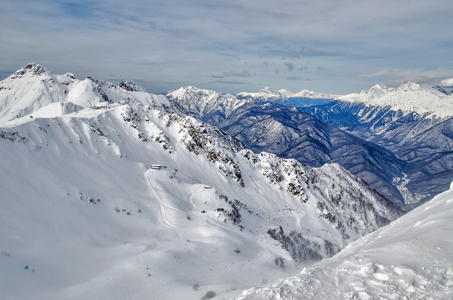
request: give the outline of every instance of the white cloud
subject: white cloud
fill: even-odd
[[[211,75],[211,77],[216,78],[234,77],[250,77],[251,75],[249,71],[247,70],[244,70],[240,71],[232,71],[224,72],[220,74]]]
[[[154,93],[179,88],[170,84],[195,85],[211,88],[212,78],[248,77],[245,90],[258,89],[270,85],[295,90],[308,89],[324,91],[327,86],[331,93],[353,92],[374,84],[377,77],[393,80],[414,80],[418,81],[451,78],[453,73],[427,70],[444,65],[450,58],[452,45],[445,42],[453,40],[453,19],[449,13],[453,8],[453,3],[440,0],[363,1],[345,0],[340,3],[336,0],[314,1],[281,0],[277,6],[275,1],[267,0],[234,1],[182,0],[118,1],[82,0],[72,4],[68,1],[46,0],[24,0],[27,4],[6,0],[0,12],[0,26],[3,30],[0,39],[0,71],[14,70],[31,61],[39,62],[55,73],[71,71],[79,77],[90,76],[105,80],[112,74],[119,78],[135,78],[150,82],[169,82],[162,90],[147,88]],[[309,84],[303,86],[281,73],[275,73],[278,67],[295,73],[305,66],[302,80],[312,78]],[[336,81],[316,69],[318,65],[338,75]],[[377,70],[383,66],[393,67],[368,76],[359,76]],[[222,70],[245,70],[237,72],[222,72]],[[287,58],[282,66],[281,57]]]
[[[386,79],[392,82],[399,83],[407,81],[414,81],[420,83],[431,83],[436,84],[442,80],[442,84],[441,85],[449,85],[447,84],[443,84],[445,82],[450,82],[453,86],[453,78],[443,80],[441,79],[453,75],[453,70],[449,69],[441,68],[433,70],[417,69],[397,69],[385,68],[371,74],[366,75],[363,77],[379,78]]]
[[[441,80],[441,84],[439,85],[444,86],[453,87],[453,78],[447,78],[449,79],[445,79]]]

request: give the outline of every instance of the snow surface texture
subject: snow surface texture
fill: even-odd
[[[450,190],[439,195],[430,201],[406,214],[390,224],[352,243],[332,258],[324,260],[302,271],[300,275],[281,280],[271,285],[246,291],[237,299],[243,300],[248,299],[453,299],[453,218],[453,184]]]
[[[119,86],[91,79],[79,80],[70,75],[53,75],[37,64],[29,64],[0,83],[0,189],[1,193],[0,228],[0,299],[207,299],[215,296],[225,298],[239,296],[241,290],[295,274],[304,266],[334,254],[351,242],[396,218],[401,213],[367,187],[364,183],[337,165],[329,165],[316,169],[303,166],[293,160],[285,160],[267,153],[256,154],[246,149],[235,139],[213,127],[187,116],[162,95],[151,95],[130,80]]]

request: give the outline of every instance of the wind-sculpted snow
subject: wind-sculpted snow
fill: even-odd
[[[14,113],[14,117],[1,111],[0,136],[0,188],[2,192],[0,216],[0,295],[2,299],[195,299],[217,295],[223,297],[238,296],[242,290],[297,273],[301,267],[332,255],[356,239],[399,216],[400,212],[339,166],[312,169],[292,159],[286,160],[265,152],[258,154],[244,148],[240,142],[214,127],[186,115],[164,96],[129,90],[91,79],[82,80],[48,73],[30,74],[25,71],[20,77],[7,79],[0,84],[15,91],[15,96],[3,88],[0,92],[2,108]],[[45,90],[42,78],[53,79],[52,89]],[[25,94],[14,82],[30,92]],[[269,234],[280,229],[282,234]],[[304,255],[309,246],[311,255]]]
[[[299,275],[280,280],[270,285],[245,291],[238,299],[375,299],[451,299],[453,295],[453,264],[451,257],[453,250],[453,243],[451,237],[453,233],[453,223],[451,217],[453,210],[453,189],[450,189],[383,228],[380,229],[349,245],[334,257],[322,261],[310,267],[303,269]]]

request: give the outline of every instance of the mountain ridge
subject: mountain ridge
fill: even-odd
[[[145,299],[151,294],[162,299],[188,298],[198,300],[211,291],[227,296],[237,296],[242,289],[297,272],[299,267],[332,255],[354,240],[397,218],[402,212],[372,190],[362,181],[338,165],[328,165],[315,169],[302,165],[293,159],[284,159],[265,152],[257,154],[245,148],[241,143],[224,132],[189,115],[164,96],[135,91],[92,79],[65,81],[69,76],[51,75],[51,80],[34,79],[26,82],[27,93],[9,94],[17,88],[10,79],[0,85],[10,88],[0,90],[0,104],[11,104],[15,114],[3,114],[0,131],[2,209],[0,213],[0,235],[2,239],[0,261],[1,295],[6,299],[30,298],[41,299],[123,299],[129,297]],[[50,99],[45,98],[51,92],[58,95]],[[22,85],[22,78],[15,78],[17,85]]]
[[[368,106],[390,107],[391,110],[400,111],[407,113],[415,112],[426,117],[433,116],[431,117],[444,118],[453,117],[453,96],[438,86],[423,85],[410,81],[400,85],[395,88],[389,88],[378,84],[367,90],[364,90],[359,93],[354,93],[342,96],[337,98],[338,100],[353,103],[362,103]]]
[[[237,93],[236,96],[240,98],[248,98],[259,99],[267,101],[278,100],[292,98],[302,98],[323,99],[335,99],[341,96],[340,95],[328,94],[323,93],[319,93],[305,89],[299,92],[295,93],[288,90],[284,89],[275,90],[269,87],[265,87],[256,93],[244,92]]]
[[[222,98],[222,94],[218,94],[215,102],[210,102],[208,98],[200,98],[193,92],[190,104],[192,108],[202,103],[204,110],[187,109],[195,116],[228,132],[256,151],[269,151],[281,156],[297,158],[300,162],[314,166],[329,162],[338,162],[363,179],[385,196],[405,206],[409,209],[447,189],[453,177],[452,169],[447,161],[451,158],[450,150],[442,149],[443,145],[452,143],[447,124],[453,109],[449,110],[449,104],[453,105],[453,96],[440,88],[408,82],[396,88],[390,88],[380,85],[376,85],[368,90],[332,99],[327,103],[294,108],[286,107],[286,99],[266,101],[258,96],[245,98],[229,96]],[[334,131],[302,115],[297,116],[297,111],[309,114],[324,123],[330,124],[344,132],[343,137],[332,143],[325,133]],[[356,154],[365,153],[357,159],[347,157],[346,152],[336,152],[334,145],[338,145],[341,150],[341,141],[347,140],[354,145],[362,144]],[[414,159],[418,143],[425,145],[424,150],[428,155],[433,155],[434,161],[426,155],[426,161]],[[184,109],[188,105],[175,95],[170,95],[169,99],[176,102]],[[226,111],[221,103],[237,103],[232,109]],[[277,91],[266,88],[262,94],[277,95]],[[436,130],[436,126],[444,126],[442,131]],[[351,138],[348,133],[364,141]],[[386,158],[378,161],[373,156]],[[426,100],[428,104],[421,105]],[[246,98],[247,102],[240,102]]]

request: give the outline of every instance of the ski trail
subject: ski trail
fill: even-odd
[[[159,206],[159,212],[162,222],[166,227],[173,228],[177,228],[177,226],[170,223],[167,218],[166,215],[165,210],[166,208],[174,210],[179,212],[183,212],[182,211],[176,208],[170,206],[163,201],[157,193],[154,188],[151,184],[148,174],[152,171],[151,169],[147,169],[146,171],[145,169],[144,175],[145,179],[150,190],[156,199]]]

